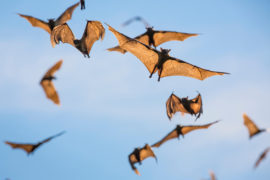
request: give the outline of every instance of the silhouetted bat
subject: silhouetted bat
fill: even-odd
[[[61,41],[64,43],[68,43],[75,47],[86,57],[90,58],[89,54],[94,43],[101,38],[102,40],[103,38],[105,33],[105,29],[99,21],[87,21],[87,24],[83,35],[81,39],[80,40],[76,39],[75,38],[71,30],[67,24],[66,23],[62,25],[56,26],[53,30],[51,36],[51,42],[53,47]]]
[[[59,70],[62,64],[63,60],[59,60],[53,67],[51,67],[43,77],[40,82],[40,84],[44,90],[47,97],[48,98],[52,100],[55,104],[60,105],[60,101],[57,93],[53,84],[52,80],[57,79],[53,76],[56,71]]]
[[[81,10],[85,9],[85,0],[80,0],[81,6]]]
[[[262,160],[266,158],[267,153],[270,151],[270,147],[268,147],[268,149],[267,147],[259,157],[254,166],[254,168],[257,168],[259,164],[260,164]]]
[[[137,58],[141,60],[146,67],[150,73],[150,79],[154,73],[158,71],[158,77],[159,75],[158,81],[160,81],[160,78],[168,76],[176,76],[174,75],[182,76],[186,76],[198,79],[203,80],[211,76],[218,75],[229,74],[224,72],[219,72],[207,70],[193,65],[179,59],[174,58],[169,56],[169,50],[161,48],[161,51],[156,50],[134,39],[132,39],[118,32],[109,25],[109,30],[113,32],[119,42],[120,47],[136,56]]]
[[[197,36],[199,34],[194,34],[178,32],[170,31],[156,31],[151,27],[146,27],[147,31],[144,33],[134,38],[136,40],[144,44],[149,46],[153,45],[155,48],[160,45],[166,42],[171,41],[183,41],[188,38],[193,36]],[[124,49],[124,48],[117,46],[114,47],[107,50],[112,51],[118,51],[124,54],[127,50]]]
[[[148,29],[149,25],[146,20],[139,16],[135,16],[137,17],[134,17],[130,19],[125,22],[124,22],[122,26],[126,26],[133,22],[134,21],[139,21],[143,23],[146,29],[147,27]]]
[[[245,114],[243,114],[244,124],[247,128],[249,132],[249,137],[251,138],[256,135],[262,132],[266,131],[266,129],[259,129],[253,121]]]
[[[67,9],[64,13],[60,14],[62,15],[55,20],[53,19],[48,19],[48,22],[43,21],[39,19],[35,18],[34,17],[21,14],[17,14],[24,18],[28,20],[32,25],[32,26],[41,28],[48,32],[50,35],[51,33],[51,32],[55,26],[60,25],[65,23],[72,18],[72,14],[74,10],[80,3],[77,3]]]
[[[151,148],[147,143],[143,148],[135,148],[133,152],[130,154],[128,158],[129,158],[129,162],[132,168],[137,175],[140,175],[139,171],[137,169],[134,165],[136,163],[142,164],[140,163],[145,159],[149,157],[154,157],[156,160],[157,162],[157,159],[154,153]]]
[[[195,98],[190,100],[187,98],[180,98],[175,95],[172,93],[168,99],[166,103],[167,116],[171,121],[172,116],[178,111],[182,113],[186,113],[197,116],[196,117],[197,120],[203,112],[202,105],[202,101],[200,93]]]
[[[14,149],[18,149],[17,148],[24,150],[28,155],[34,153],[35,150],[43,144],[48,142],[56,137],[57,137],[65,133],[65,131],[61,132],[44,140],[35,144],[27,144],[15,143],[7,141],[5,143],[9,145]]]
[[[208,124],[197,126],[185,126],[177,125],[176,128],[163,138],[163,139],[156,143],[151,146],[154,147],[158,147],[167,141],[172,139],[177,138],[179,139],[179,137],[181,134],[184,138],[184,135],[194,130],[202,129],[206,129],[212,125],[220,121],[216,121]]]

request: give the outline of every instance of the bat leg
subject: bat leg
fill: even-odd
[[[152,77],[153,73],[154,73],[156,68],[157,68],[157,65],[155,65],[155,66],[149,77],[150,79]]]
[[[158,79],[158,83],[160,81],[161,75],[163,68],[161,68],[158,74],[159,75]]]

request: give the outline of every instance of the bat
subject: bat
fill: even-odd
[[[151,148],[147,143],[143,148],[135,148],[133,152],[128,156],[129,162],[131,166],[132,170],[134,170],[134,172],[138,175],[140,175],[139,171],[137,169],[134,164],[137,163],[139,163],[141,166],[141,162],[145,159],[149,157],[154,157],[156,160],[157,162],[157,159],[154,153]]]
[[[122,26],[126,26],[133,22],[134,21],[139,21],[143,23],[145,27],[145,28],[149,27],[149,25],[146,20],[139,16],[136,16],[132,18],[123,23]]]
[[[80,0],[81,6],[81,10],[85,9],[85,0]]]
[[[35,144],[29,144],[15,143],[7,141],[5,142],[6,144],[11,146],[14,149],[20,149],[24,150],[27,154],[28,155],[33,154],[35,150],[45,143],[46,143],[55,138],[56,137],[57,137],[65,133],[65,131],[63,131],[59,133],[46,139]]]
[[[262,160],[266,158],[267,153],[270,151],[270,147],[268,147],[268,149],[267,147],[259,157],[254,166],[254,168],[257,168],[259,164],[260,164]]]
[[[53,76],[56,71],[59,70],[62,64],[63,60],[59,60],[55,65],[50,68],[42,78],[40,82],[40,84],[44,90],[45,93],[47,97],[48,98],[54,102],[55,104],[60,105],[60,102],[57,91],[55,89],[54,85],[52,81],[54,79],[56,79],[57,78]]]
[[[168,115],[169,120],[171,120],[172,116],[177,112],[187,113],[196,116],[196,120],[198,119],[203,112],[202,105],[202,101],[200,93],[193,99],[189,100],[187,96],[187,98],[180,98],[175,95],[172,93],[168,99],[166,103],[167,117]]]
[[[65,23],[69,20],[71,19],[73,12],[75,9],[80,3],[77,3],[71,6],[62,13],[56,20],[54,19],[48,19],[48,22],[46,22],[44,21],[31,16],[20,14],[18,12],[18,15],[24,18],[30,22],[32,26],[41,28],[46,31],[50,34],[51,34],[51,32],[55,26],[60,25]]]
[[[199,34],[194,34],[186,33],[171,31],[156,31],[151,27],[147,26],[146,28],[146,32],[134,38],[136,40],[148,46],[154,46],[155,48],[160,45],[166,42],[171,41],[183,41],[188,38],[193,36],[197,36]],[[122,47],[116,46],[112,48],[107,49],[110,51],[118,51],[122,53],[122,54],[126,53],[127,50],[124,50]]]
[[[167,141],[172,139],[177,138],[179,139],[179,137],[181,134],[184,138],[184,134],[185,135],[190,132],[194,130],[205,129],[206,129],[212,125],[220,121],[216,121],[214,122],[203,125],[195,126],[185,126],[177,125],[175,129],[173,130],[162,139],[156,143],[151,146],[151,147],[155,147],[157,148],[161,146],[161,145]]]
[[[55,47],[55,44],[59,44],[60,41],[64,43],[66,43],[70,44],[75,47],[86,57],[90,58],[89,54],[94,43],[101,38],[103,40],[105,32],[105,30],[101,23],[98,21],[87,21],[87,26],[86,24],[85,30],[81,39],[79,40],[74,37],[73,33],[69,27],[66,23],[62,25],[56,26],[53,30],[51,36],[51,42],[53,47]]]
[[[182,60],[171,57],[168,54],[170,50],[164,49],[161,48],[161,51],[156,50],[134,39],[132,39],[120,33],[108,25],[110,32],[111,30],[118,40],[120,47],[136,56],[146,67],[150,73],[149,79],[153,74],[158,71],[158,81],[160,81],[160,78],[168,76],[185,76],[197,79],[202,80],[215,75],[229,74],[225,72],[220,72],[207,70],[188,63]]]
[[[264,132],[268,129],[259,129],[253,121],[244,113],[243,115],[244,123],[244,124],[247,128],[249,132],[249,137],[250,139],[256,135],[261,134],[259,133]]]
[[[208,172],[210,173],[211,180],[216,180],[216,177],[213,171]]]

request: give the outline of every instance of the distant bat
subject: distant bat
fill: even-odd
[[[270,147],[269,147],[265,149],[256,162],[254,166],[254,168],[257,168],[259,164],[260,164],[262,160],[266,158],[267,153],[270,151]]]
[[[59,136],[65,133],[64,131],[60,133],[50,137],[42,141],[35,144],[27,144],[15,143],[7,141],[5,143],[9,145],[14,149],[19,149],[17,148],[24,150],[28,155],[33,154],[35,150],[43,144],[48,142],[54,138]]]
[[[150,73],[150,79],[154,73],[158,71],[158,81],[160,81],[160,78],[168,76],[185,76],[195,78],[201,80],[203,80],[211,76],[218,75],[229,74],[224,72],[219,72],[207,70],[193,65],[179,59],[174,58],[169,56],[169,50],[161,48],[161,51],[156,50],[134,39],[132,39],[118,32],[109,25],[109,30],[113,32],[119,42],[120,47],[131,53],[141,60],[146,67]]]
[[[53,30],[51,36],[51,42],[53,47],[61,41],[64,43],[68,43],[75,47],[86,57],[90,58],[89,54],[94,43],[101,38],[102,40],[103,38],[105,33],[105,29],[99,21],[87,21],[87,25],[86,25],[84,33],[81,39],[80,40],[76,39],[75,38],[71,30],[67,24],[66,23],[62,25],[56,26]]]
[[[216,180],[216,177],[213,171],[208,172],[210,173],[211,180]]]
[[[262,132],[264,132],[268,129],[259,129],[253,121],[245,114],[243,114],[244,124],[247,128],[249,132],[249,137],[251,138],[256,135]]]
[[[147,143],[143,148],[135,148],[133,152],[130,154],[128,158],[129,158],[129,162],[132,168],[138,176],[139,175],[140,175],[139,171],[137,169],[134,165],[136,163],[142,164],[140,163],[145,159],[149,157],[154,157],[156,160],[157,162],[157,159],[154,153],[151,148]]]
[[[63,60],[59,60],[53,67],[51,67],[43,77],[40,82],[40,84],[44,90],[46,94],[47,98],[51,99],[55,104],[60,105],[60,101],[56,90],[55,89],[54,85],[52,81],[53,79],[57,79],[53,76],[56,71],[59,70],[62,64]]]
[[[35,18],[34,17],[20,14],[17,14],[24,18],[28,20],[32,25],[32,26],[41,28],[48,32],[50,35],[51,33],[51,32],[55,26],[60,25],[65,23],[72,18],[72,14],[75,9],[80,3],[77,3],[68,8],[65,12],[61,14],[62,15],[55,20],[53,19],[48,19],[48,22],[43,21],[39,19]]]
[[[165,136],[163,139],[156,143],[151,146],[153,147],[157,147],[157,149],[161,145],[167,141],[172,139],[177,138],[179,139],[179,137],[181,134],[184,138],[184,135],[194,130],[205,129],[206,129],[212,125],[218,122],[219,121],[216,121],[208,124],[197,126],[185,126],[177,125],[175,129]]]
[[[202,99],[200,93],[193,99],[184,98],[180,98],[175,95],[172,93],[168,99],[166,103],[167,115],[170,120],[176,112],[186,113],[197,116],[196,117],[197,120],[203,112],[202,103]]]
[[[122,26],[126,26],[133,22],[134,21],[139,21],[143,23],[146,29],[147,27],[148,29],[149,25],[146,20],[139,16],[136,16],[132,18],[123,23]]]
[[[80,0],[81,6],[81,10],[85,9],[85,0]]]
[[[154,46],[155,48],[160,45],[166,42],[171,41],[183,41],[188,38],[193,36],[197,36],[199,34],[194,34],[186,33],[171,31],[156,31],[151,27],[146,27],[147,31],[144,33],[134,38],[136,40],[146,45],[150,46]],[[112,51],[118,51],[124,54],[128,50],[126,50],[122,47],[116,46],[107,50]]]

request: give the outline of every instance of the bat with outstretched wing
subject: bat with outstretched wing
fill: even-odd
[[[260,164],[262,160],[266,158],[267,153],[270,151],[270,147],[268,147],[268,149],[267,147],[259,157],[254,166],[254,168],[257,168],[259,164]]]
[[[59,70],[62,64],[63,60],[60,60],[53,66],[49,69],[43,77],[40,82],[40,84],[44,90],[45,93],[47,97],[48,98],[54,102],[55,104],[60,105],[60,102],[59,97],[57,91],[56,91],[53,83],[52,80],[57,78],[53,76],[56,71]]]
[[[7,141],[5,143],[9,145],[14,149],[21,149],[25,151],[28,155],[34,153],[35,150],[39,147],[45,143],[46,143],[55,138],[65,133],[65,131],[64,131],[62,132],[61,132],[42,141],[35,144],[29,144],[15,143]]]
[[[69,20],[71,19],[73,12],[75,9],[80,3],[77,3],[71,6],[62,13],[56,20],[54,19],[48,19],[48,22],[46,22],[37,18],[30,16],[21,14],[17,14],[20,16],[24,18],[30,22],[32,26],[41,28],[48,32],[50,35],[51,33],[51,32],[55,26],[60,25],[65,23]]]
[[[128,51],[137,57],[146,67],[150,73],[150,79],[154,73],[158,71],[158,81],[160,81],[160,78],[168,76],[185,76],[197,79],[202,80],[215,75],[229,74],[225,72],[220,72],[207,70],[188,63],[182,60],[171,57],[168,54],[170,50],[164,49],[161,48],[161,51],[156,50],[134,39],[128,37],[120,33],[108,25],[110,32],[111,30],[118,40],[120,47],[125,50]]]
[[[80,0],[81,6],[81,10],[85,9],[85,0]]]
[[[147,143],[143,148],[135,148],[133,152],[128,156],[129,162],[131,166],[132,170],[134,170],[134,172],[138,175],[140,175],[139,171],[137,169],[134,164],[137,163],[141,164],[141,162],[145,159],[149,157],[154,157],[156,160],[157,162],[157,159],[154,153],[151,148]]]
[[[148,22],[143,18],[139,16],[136,16],[132,18],[123,23],[122,26],[126,26],[135,21],[138,21],[143,23],[145,27],[146,28],[150,27],[149,26]]]
[[[69,27],[66,23],[62,25],[56,26],[53,30],[51,34],[51,42],[53,47],[61,41],[61,42],[70,44],[75,47],[86,57],[90,58],[89,54],[93,45],[97,40],[102,39],[104,38],[105,30],[102,24],[98,21],[87,21],[87,26],[86,24],[85,30],[81,39],[80,40],[76,39],[74,35]]]
[[[162,139],[156,143],[152,145],[152,147],[156,147],[157,148],[161,146],[161,145],[167,141],[172,139],[176,138],[180,139],[179,138],[181,134],[183,136],[192,131],[202,129],[206,129],[212,125],[220,121],[217,121],[203,125],[193,126],[185,126],[177,125],[175,129],[168,134]]]
[[[249,133],[249,137],[250,139],[256,135],[261,134],[259,133],[264,132],[267,130],[265,129],[259,129],[253,121],[245,114],[243,114],[244,124],[247,128]]]

